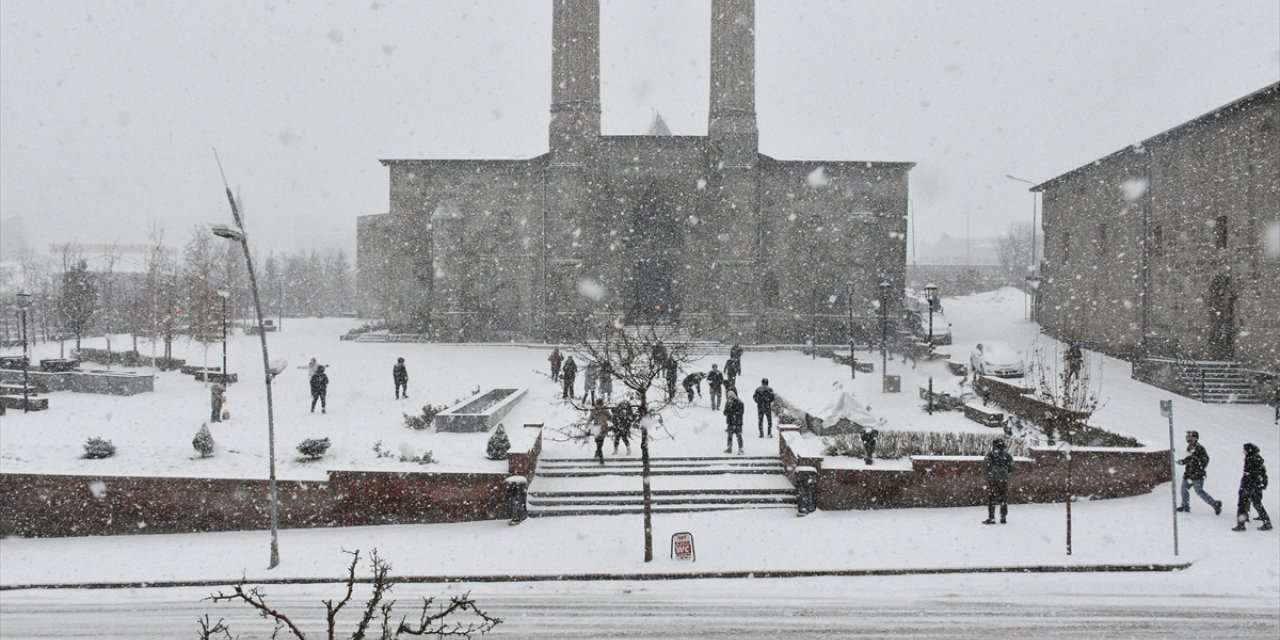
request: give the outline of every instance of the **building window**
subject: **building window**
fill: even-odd
[[[1063,261],[1065,262],[1070,259],[1071,241],[1071,236],[1069,231],[1063,231]]]
[[[1155,256],[1163,256],[1165,251],[1162,225],[1157,225],[1153,228],[1152,235],[1152,254]]]
[[[1099,250],[1100,254],[1105,255],[1107,251],[1108,237],[1108,223],[1104,221],[1100,223],[1099,230]]]
[[[1228,244],[1228,218],[1225,214],[1216,217],[1214,228],[1215,236],[1215,247],[1221,249],[1227,248]]]
[[[770,273],[765,276],[762,287],[762,301],[765,308],[774,309],[779,306],[780,298],[780,290],[778,280],[774,274]]]

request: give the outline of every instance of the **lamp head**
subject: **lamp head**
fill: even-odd
[[[938,287],[932,283],[928,283],[924,288],[926,295],[926,299],[932,302],[937,299],[937,295]]]
[[[216,236],[239,242],[244,240],[244,233],[239,230],[223,224],[212,225],[211,231]]]
[[[32,294],[25,291],[21,291],[17,294],[18,306],[20,310],[25,311],[29,309],[32,296]]]

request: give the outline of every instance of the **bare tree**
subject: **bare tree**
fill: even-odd
[[[1036,398],[1065,411],[1046,415],[1041,424],[1050,440],[1060,436],[1069,444],[1076,444],[1072,439],[1075,426],[1085,426],[1099,405],[1100,386],[1094,381],[1095,361],[1083,349],[1088,322],[1082,313],[1077,313],[1073,321],[1066,324],[1068,328],[1063,335],[1066,349],[1060,349],[1057,342],[1051,349],[1038,345],[1029,352],[1027,377],[1034,385]]]
[[[649,443],[651,427],[663,430],[661,412],[677,403],[678,393],[662,393],[664,378],[669,367],[674,366],[677,372],[688,367],[696,358],[690,352],[691,341],[686,336],[693,332],[661,332],[653,326],[627,326],[620,316],[612,322],[599,325],[590,330],[586,339],[575,345],[575,350],[585,358],[585,362],[608,368],[614,384],[630,392],[616,394],[610,409],[634,400],[639,420],[642,469],[644,519],[645,562],[652,561],[653,556]],[[565,428],[564,435],[575,441],[587,441],[590,436],[589,416],[593,407],[586,402],[585,395],[582,400],[571,397],[564,400],[580,412],[581,418]],[[657,380],[660,392],[651,400],[649,393]]]
[[[451,597],[447,604],[436,606],[434,598],[423,598],[420,609],[412,619],[407,615],[400,616],[398,622],[394,620],[396,601],[386,598],[396,583],[390,574],[391,564],[380,557],[376,549],[370,552],[370,596],[365,603],[350,639],[357,640],[374,637],[380,640],[393,640],[405,636],[470,637],[475,633],[485,634],[503,621],[479,609],[469,593]],[[249,586],[243,579],[231,586],[229,592],[220,591],[205,599],[214,602],[241,602],[255,609],[260,616],[275,622],[276,629],[273,637],[286,628],[296,639],[306,640],[306,635],[289,616],[267,603],[265,593],[259,586]],[[326,610],[326,638],[334,640],[340,611],[353,600],[357,582],[366,582],[355,575],[360,559],[360,551],[343,551],[351,557],[344,582],[345,592],[340,600],[323,600]],[[211,627],[208,615],[198,621],[202,640],[207,640],[217,634],[231,638],[229,628],[221,619]],[[470,613],[476,618],[470,622],[451,621],[455,614]],[[368,635],[374,624],[378,627],[376,637]]]
[[[1032,262],[1032,228],[1030,224],[1024,223],[1015,223],[1009,225],[1004,235],[998,237],[996,241],[997,256],[1004,271],[1019,283],[1023,282],[1022,278],[1027,275],[1027,270]]]

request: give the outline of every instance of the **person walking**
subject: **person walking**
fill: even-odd
[[[723,412],[726,417],[727,447],[724,453],[732,453],[733,440],[736,434],[739,455],[743,455],[743,439],[742,435],[745,406],[743,402],[739,400],[736,392],[732,390],[728,392]]]
[[[563,385],[563,390],[562,397],[566,399],[571,399],[575,398],[574,386],[577,370],[577,366],[572,356],[568,356],[565,360],[562,368],[560,374]]]
[[[764,425],[767,417],[768,427],[768,436],[772,437],[773,419],[772,407],[777,396],[769,385],[769,380],[764,378],[761,385],[757,388],[753,394],[753,399],[757,407],[759,437],[766,437]]]
[[[589,396],[593,404],[596,399],[596,390],[600,369],[600,364],[595,361],[588,361],[584,368],[584,394],[583,401],[587,403]]]
[[[611,397],[613,386],[613,379],[612,368],[609,362],[606,361],[601,364],[598,383],[599,393],[599,397],[603,398],[607,404],[611,401]]]
[[[653,346],[651,350],[651,363],[654,368],[663,367],[666,365],[668,358],[668,352],[662,340],[658,340]]]
[[[988,492],[987,518],[982,524],[995,524],[995,507],[998,502],[1000,506],[1000,523],[1005,525],[1008,511],[1008,495],[1009,477],[1013,469],[1013,460],[1011,455],[1007,453],[1005,440],[997,438],[992,445],[992,449],[985,457],[985,465],[986,481]]]
[[[329,381],[323,365],[317,365],[315,372],[310,378],[311,402],[311,411],[313,414],[317,401],[319,401],[322,413],[327,413],[327,388]]]
[[[1193,488],[1197,495],[1214,509],[1215,515],[1220,515],[1222,508],[1222,502],[1216,500],[1203,489],[1207,466],[1211,458],[1203,446],[1199,444],[1198,431],[1192,430],[1187,432],[1186,436],[1188,456],[1178,460],[1178,464],[1185,466],[1181,488],[1181,506],[1176,509],[1180,512],[1190,512],[1189,499],[1189,490]]]
[[[866,428],[861,434],[861,440],[864,450],[864,463],[868,465],[873,465],[873,456],[877,445],[878,435],[878,431],[873,428]]]
[[[706,376],[709,389],[709,394],[712,411],[719,410],[722,398],[722,389],[726,379],[718,368],[716,364],[712,364],[710,372]]]
[[[726,362],[724,370],[724,374],[728,380],[732,381],[741,374],[741,363],[738,358],[730,357]]]
[[[404,357],[399,357],[393,368],[393,379],[395,386],[396,399],[407,398],[407,386],[408,376]]]
[[[667,402],[673,402],[676,391],[676,382],[678,377],[679,369],[678,364],[674,357],[668,357],[665,366],[665,373],[667,397]]]
[[[603,467],[604,461],[603,447],[606,437],[609,432],[610,414],[610,410],[603,405],[603,401],[597,397],[594,403],[590,416],[590,432],[595,441],[596,448],[595,457]]]
[[[1078,379],[1083,363],[1083,354],[1080,344],[1076,342],[1072,342],[1068,348],[1065,357],[1066,370],[1065,375],[1067,381]]]
[[[224,404],[225,404],[225,388],[223,384],[219,383],[214,383],[211,388],[211,410],[210,423],[220,423]]]
[[[681,383],[687,395],[689,404],[694,401],[695,389],[698,397],[701,397],[701,381],[708,375],[701,372],[693,372],[685,377]]]
[[[634,408],[626,402],[622,402],[612,409],[613,445],[613,455],[617,455],[619,443],[625,444],[626,455],[631,456],[630,441],[632,427],[637,419],[637,414]]]
[[[733,375],[741,375],[741,360],[743,353],[741,345],[735,342],[730,349],[730,359],[734,360],[737,364],[737,372]]]
[[[1269,530],[1273,529],[1269,516],[1262,504],[1262,495],[1269,483],[1264,461],[1257,446],[1251,443],[1243,444],[1244,451],[1244,468],[1239,487],[1236,524],[1232,531],[1245,531],[1245,524],[1249,519],[1249,510],[1251,506],[1255,508],[1259,519],[1263,523],[1258,530]]]
[[[553,381],[560,381],[561,368],[564,359],[558,348],[553,348],[553,350],[548,358],[551,370],[551,376]]]

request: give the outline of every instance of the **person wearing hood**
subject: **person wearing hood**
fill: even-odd
[[[564,359],[558,347],[554,348],[548,359],[550,363],[552,382],[559,381],[562,363]]]
[[[1008,497],[1009,477],[1013,468],[1013,458],[1006,450],[1005,440],[997,438],[992,445],[992,449],[985,457],[985,464],[986,482],[988,490],[988,517],[982,524],[995,524],[995,507],[998,503],[1000,507],[1000,523],[1005,525],[1008,511]]]
[[[214,383],[211,388],[211,412],[210,423],[217,423],[221,422],[221,416],[225,402],[225,388],[223,384],[219,383]]]
[[[728,392],[723,411],[726,418],[727,446],[724,453],[731,453],[733,449],[733,440],[736,435],[739,455],[744,455],[742,435],[745,405],[738,397],[736,392],[732,390]]]
[[[1245,524],[1249,519],[1249,510],[1252,505],[1257,511],[1258,519],[1262,521],[1259,530],[1269,530],[1273,529],[1269,516],[1262,504],[1262,492],[1268,485],[1268,477],[1264,461],[1257,446],[1251,443],[1243,444],[1244,451],[1244,468],[1239,487],[1237,513],[1237,524],[1232,531],[1245,531]]]
[[[393,379],[395,386],[395,396],[397,400],[402,397],[407,398],[407,387],[408,375],[404,357],[399,357],[396,364],[393,367]]]
[[[326,374],[324,365],[318,365],[310,379],[310,385],[312,401],[311,402],[311,412],[314,413],[315,406],[318,400],[323,414],[327,412],[327,387],[329,380]]]
[[[873,428],[866,428],[861,434],[860,438],[864,449],[864,463],[868,465],[873,465],[873,458],[877,443],[879,432]]]
[[[562,397],[571,400],[575,397],[574,387],[577,370],[577,366],[572,356],[570,356],[565,359],[561,372],[561,377],[563,384],[563,392]]]

